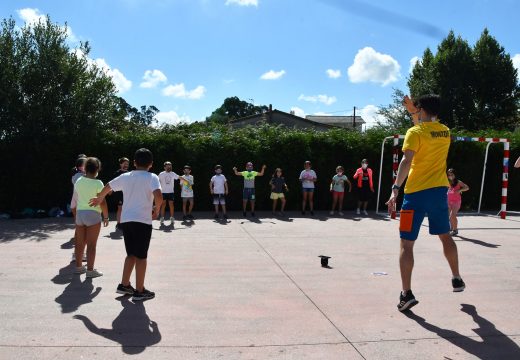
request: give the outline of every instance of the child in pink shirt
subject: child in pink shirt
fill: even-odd
[[[447,176],[450,183],[450,187],[448,189],[448,204],[450,216],[450,220],[451,228],[450,234],[453,236],[458,234],[458,225],[457,214],[460,209],[461,205],[461,193],[469,190],[469,186],[468,186],[461,181],[456,178],[455,170],[451,168],[447,172]]]

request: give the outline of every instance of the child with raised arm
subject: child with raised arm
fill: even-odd
[[[315,187],[315,183],[317,180],[317,176],[315,171],[311,169],[312,166],[310,161],[305,161],[304,166],[304,170],[300,174],[299,178],[302,184],[302,192],[303,196],[302,205],[302,215],[305,215],[307,201],[309,204],[310,212],[313,217],[314,213],[314,204],[313,200]]]
[[[330,186],[330,190],[332,193],[332,210],[330,211],[330,215],[334,215],[334,211],[337,204],[338,208],[338,213],[341,217],[345,214],[342,212],[345,189],[345,182],[347,183],[349,188],[350,193],[352,189],[352,184],[344,173],[344,168],[341,166],[337,166],[336,173],[333,177]]]
[[[280,199],[281,204],[280,215],[284,217],[284,210],[286,202],[284,191],[288,191],[288,187],[283,176],[282,170],[281,168],[277,168],[272,176],[271,183],[271,193],[270,197],[273,201],[272,213],[275,214],[278,199]]]
[[[209,186],[210,192],[213,196],[213,202],[215,209],[215,219],[219,219],[219,204],[222,208],[223,216],[224,219],[227,219],[225,196],[228,195],[228,186],[226,177],[222,173],[222,165],[215,165],[215,175],[211,178]]]
[[[147,265],[147,258],[152,232],[152,220],[158,217],[162,202],[162,193],[159,179],[157,175],[149,172],[153,162],[153,154],[148,149],[142,148],[135,152],[134,160],[135,170],[123,174],[108,183],[97,197],[91,199],[90,206],[98,206],[110,191],[123,191],[124,200],[121,217],[121,226],[127,255],[125,259],[121,283],[118,286],[116,292],[120,294],[133,295],[133,301],[140,301],[155,298],[155,293],[145,288],[144,284]],[[131,287],[130,278],[135,267],[136,273],[136,288]]]
[[[181,185],[181,196],[183,204],[183,220],[193,219],[192,212],[194,204],[194,193],[193,188],[194,182],[194,178],[191,174],[191,168],[189,165],[185,165],[183,169],[184,174],[179,177]]]
[[[97,158],[89,157],[85,163],[85,174],[76,181],[74,185],[74,193],[73,197],[76,199],[75,214],[76,233],[75,250],[76,274],[82,274],[86,272],[87,278],[94,278],[104,275],[94,268],[94,264],[96,255],[96,248],[101,226],[101,214],[103,214],[103,223],[105,227],[108,226],[108,208],[105,200],[101,201],[94,208],[89,205],[90,198],[97,196],[103,189],[103,183],[97,177],[101,167],[101,163]],[[85,247],[87,248],[87,267],[82,266],[82,259]]]
[[[451,228],[450,235],[454,236],[458,234],[458,222],[457,215],[459,210],[460,210],[462,198],[461,197],[461,193],[469,190],[469,186],[465,184],[461,181],[457,179],[454,168],[447,169],[447,176],[450,184],[447,192],[448,200],[449,216]]]
[[[238,173],[237,167],[233,167],[235,175],[244,177],[243,202],[243,216],[246,217],[247,215],[246,210],[248,201],[250,202],[251,212],[251,216],[255,217],[255,178],[258,176],[263,176],[266,168],[266,164],[262,166],[262,170],[259,172],[253,171],[253,163],[249,161],[246,165],[246,170]]]

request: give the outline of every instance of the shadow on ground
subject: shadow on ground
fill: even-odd
[[[461,304],[461,311],[470,315],[479,328],[473,330],[481,339],[475,339],[472,337],[465,336],[453,330],[441,328],[428,322],[423,318],[415,314],[411,311],[405,313],[407,317],[415,321],[425,329],[436,334],[466,352],[475,356],[479,359],[487,360],[506,359],[520,359],[520,347],[511,339],[506,335],[497,329],[494,324],[489,321],[478,314],[474,305],[466,304]]]
[[[9,242],[15,240],[26,240],[41,241],[49,238],[60,231],[74,229],[74,224],[72,218],[48,218],[44,219],[32,219],[8,220],[0,222],[0,242]]]
[[[127,296],[120,298],[123,308],[119,315],[113,320],[111,329],[100,328],[93,323],[88,317],[81,315],[75,315],[74,318],[82,321],[87,329],[92,333],[100,336],[120,344],[124,353],[132,355],[141,353],[148,347],[157,344],[161,341],[162,337],[156,322],[151,320],[147,314],[143,302],[131,302]]]

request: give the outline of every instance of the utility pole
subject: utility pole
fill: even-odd
[[[355,131],[356,127],[356,106],[354,106],[353,113],[353,128]]]

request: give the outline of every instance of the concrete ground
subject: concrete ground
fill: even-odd
[[[397,229],[398,223],[379,216],[357,217],[350,213],[345,218],[329,217],[321,213],[314,218],[291,217],[283,219],[271,217],[269,212],[256,221],[232,216],[229,222],[215,222],[208,213],[190,225],[177,221],[174,230],[154,224],[146,286],[158,294],[155,299],[140,304],[116,295],[115,289],[120,280],[125,251],[122,237],[114,231],[114,222],[102,230],[98,244],[96,266],[105,276],[91,280],[74,274],[71,260],[73,228],[71,219],[14,220],[0,222],[0,285],[0,359],[114,359],[128,357],[152,359],[520,359],[520,218],[501,219],[483,216],[460,217],[460,235],[457,239],[462,274],[468,288],[462,293],[452,293],[450,272],[439,240],[429,235],[427,226],[423,226],[416,248],[413,290],[420,303],[406,315],[396,310],[400,288]],[[319,255],[331,255],[330,268],[321,268]]]

